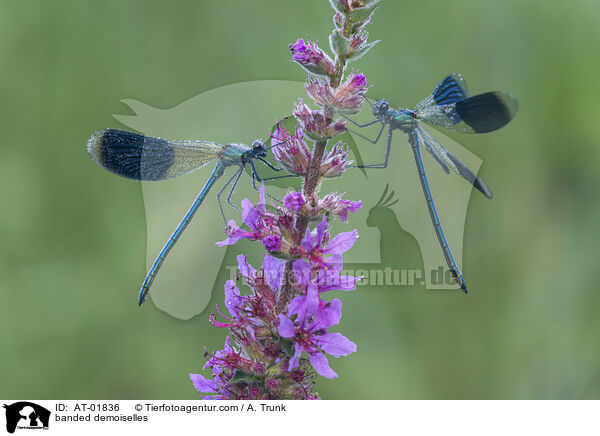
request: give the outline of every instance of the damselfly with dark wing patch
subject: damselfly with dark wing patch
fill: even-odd
[[[465,81],[460,74],[451,74],[444,79],[430,95],[417,104],[413,110],[405,109],[392,109],[386,100],[378,100],[371,106],[375,120],[365,124],[359,124],[348,118],[354,125],[363,128],[380,122],[381,128],[374,141],[356,132],[351,132],[374,144],[378,142],[387,125],[387,145],[383,162],[376,164],[356,166],[360,168],[386,168],[389,160],[393,130],[400,130],[408,135],[408,140],[413,152],[430,216],[448,267],[460,288],[466,293],[467,287],[464,279],[453,257],[441,225],[427,178],[421,155],[420,145],[424,146],[441,168],[447,173],[452,169],[470,183],[488,198],[492,198],[492,194],[485,184],[465,165],[450,153],[421,126],[421,122],[434,126],[461,133],[486,133],[499,129],[513,119],[518,109],[517,100],[510,94],[503,92],[489,92],[469,97]]]
[[[140,305],[144,302],[150,290],[152,283],[165,259],[192,219],[218,178],[224,174],[226,168],[232,166],[237,168],[233,174],[225,183],[217,194],[219,207],[225,221],[225,215],[221,202],[221,195],[231,185],[226,202],[238,211],[240,209],[230,201],[247,163],[250,167],[253,187],[258,190],[255,182],[290,176],[261,178],[258,173],[254,161],[258,160],[276,172],[282,170],[266,160],[267,148],[263,142],[257,140],[251,146],[235,143],[223,145],[212,142],[195,140],[168,140],[150,137],[122,130],[106,129],[93,134],[86,145],[93,160],[100,166],[118,175],[140,181],[157,181],[170,179],[193,172],[210,163],[216,163],[212,173],[189,209],[160,252],[147,274],[141,288],[138,301]]]

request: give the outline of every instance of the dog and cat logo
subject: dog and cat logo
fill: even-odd
[[[48,429],[51,412],[45,408],[34,403],[25,401],[21,401],[8,405],[2,405],[6,410],[6,430],[10,433],[14,433],[16,429]]]

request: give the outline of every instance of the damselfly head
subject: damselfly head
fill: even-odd
[[[373,106],[373,115],[378,118],[384,117],[386,115],[390,108],[389,104],[386,100],[382,99],[378,100],[377,100]]]
[[[255,140],[252,145],[252,148],[254,157],[266,157],[267,155],[267,150],[265,145],[262,141],[258,140]]]

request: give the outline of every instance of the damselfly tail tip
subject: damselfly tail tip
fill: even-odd
[[[461,290],[466,294],[468,294],[466,283],[464,279],[457,269],[451,268],[450,271],[457,283]]]
[[[493,195],[489,188],[488,188],[482,180],[477,177],[475,177],[475,179],[473,183],[474,187],[480,191],[486,198],[491,199],[493,198]]]

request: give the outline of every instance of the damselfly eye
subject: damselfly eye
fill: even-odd
[[[253,148],[255,155],[259,157],[263,157],[266,156],[266,147],[262,141],[257,140],[253,142]]]
[[[389,105],[387,101],[383,100],[378,100],[375,104],[373,108],[373,112],[375,116],[384,115],[389,109]]]

